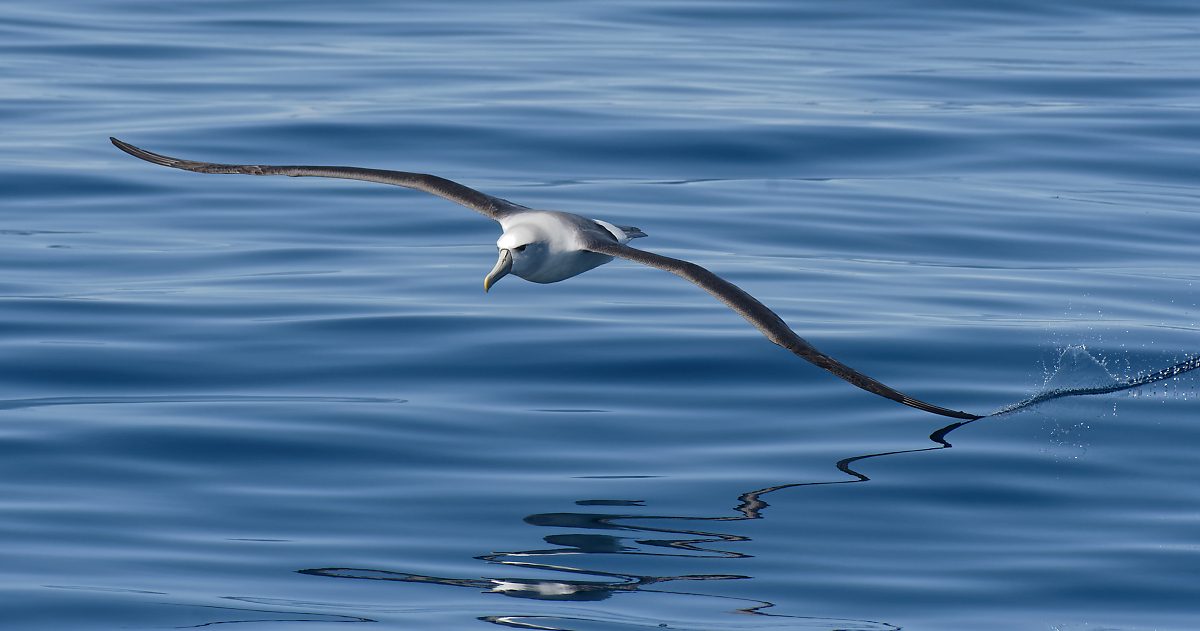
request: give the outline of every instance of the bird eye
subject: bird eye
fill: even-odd
[[[526,249],[527,245],[528,244],[524,245],[521,245],[514,248],[514,250],[518,252],[522,252]]]

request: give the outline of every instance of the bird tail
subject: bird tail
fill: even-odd
[[[617,227],[623,231],[628,239],[644,237],[649,236],[637,227],[618,225]]]

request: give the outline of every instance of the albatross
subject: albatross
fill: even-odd
[[[641,230],[560,211],[534,209],[477,191],[454,181],[429,174],[343,166],[282,166],[208,163],[175,158],[147,151],[111,137],[113,145],[132,156],[158,165],[201,173],[340,178],[393,185],[426,192],[459,204],[498,222],[503,231],[497,242],[498,260],[483,281],[485,293],[501,278],[510,274],[537,283],[551,283],[568,279],[618,258],[628,260],[675,274],[708,292],[750,323],[770,341],[859,388],[916,409],[957,419],[976,420],[981,416],[934,405],[909,396],[830,357],[799,336],[777,314],[742,289],[697,264],[628,246],[630,240],[646,236]]]

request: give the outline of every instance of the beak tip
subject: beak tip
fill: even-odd
[[[500,257],[495,267],[488,274],[484,280],[484,289],[486,294],[489,291],[491,286],[498,280],[509,273],[512,267],[512,260],[511,253],[505,249],[500,250]]]

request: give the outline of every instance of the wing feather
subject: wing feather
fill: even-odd
[[[294,177],[321,177],[359,180],[394,185],[426,192],[457,203],[491,218],[497,220],[515,211],[525,210],[523,206],[486,194],[453,181],[433,175],[397,171],[339,166],[285,166],[220,164],[185,160],[154,153],[129,144],[115,138],[109,138],[116,147],[133,156],[155,164],[201,173],[263,175],[280,175]]]
[[[981,416],[937,406],[911,397],[851,368],[821,352],[794,332],[779,316],[745,291],[708,270],[693,263],[649,252],[617,243],[608,243],[597,240],[588,243],[587,250],[636,262],[675,274],[699,286],[747,320],[772,342],[800,357],[860,388],[886,398],[921,410],[948,417],[973,420]]]

